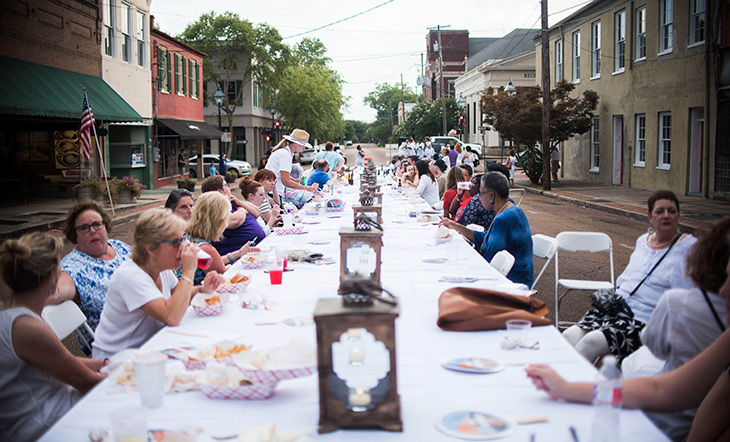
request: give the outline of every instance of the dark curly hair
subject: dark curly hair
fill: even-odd
[[[98,213],[101,217],[104,225],[108,234],[111,233],[111,219],[107,213],[102,208],[99,204],[93,201],[86,202],[77,204],[71,208],[66,217],[64,228],[64,233],[67,240],[74,244],[77,244],[77,235],[75,221],[80,214],[88,210],[92,210]]]
[[[679,201],[676,195],[672,191],[666,190],[655,191],[647,200],[649,212],[650,213],[652,212],[656,202],[660,200],[669,200],[674,202],[679,213],[680,207]]]
[[[695,244],[687,258],[687,272],[698,287],[712,293],[717,293],[727,278],[727,264],[730,257],[730,216],[715,224],[710,231],[703,235],[699,241]]]

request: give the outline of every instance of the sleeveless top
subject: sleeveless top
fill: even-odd
[[[78,391],[58,380],[42,370],[19,359],[14,350],[12,343],[12,325],[19,316],[29,316],[39,320],[43,320],[36,314],[23,306],[0,311],[0,440],[21,442],[35,440],[69,410],[81,396]]]

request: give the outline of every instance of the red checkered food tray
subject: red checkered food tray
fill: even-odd
[[[266,259],[266,255],[257,253],[250,253],[243,256],[236,264],[238,266],[239,262],[244,269],[260,269],[264,266]]]
[[[201,382],[200,387],[201,391],[209,398],[224,399],[235,399],[256,400],[269,399],[273,394],[277,383],[256,383],[249,385],[234,387],[207,384]]]
[[[308,376],[317,372],[317,365],[313,366],[303,367],[288,369],[260,370],[251,368],[243,368],[239,366],[239,369],[249,378],[254,382],[263,384],[268,383],[277,383],[282,380],[291,379]]]
[[[225,306],[229,300],[229,293],[209,294],[203,293],[201,292],[196,295],[191,302],[191,304],[195,312],[200,316],[215,316],[221,314]]]
[[[282,227],[276,230],[276,234],[279,235],[284,235],[299,234],[303,233],[303,229],[304,229],[303,225],[293,225],[295,226],[287,227]]]
[[[244,281],[237,283],[232,283],[220,284],[214,293],[221,294],[234,294],[243,292],[248,286],[251,282],[251,278],[249,276],[246,281]]]

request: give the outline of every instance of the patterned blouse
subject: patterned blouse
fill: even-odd
[[[201,285],[206,275],[206,273],[201,269],[196,267],[196,268],[193,280],[195,285]],[[210,244],[210,242],[206,240],[197,238],[192,238],[186,233],[183,238],[187,240],[193,244],[198,246],[202,244]],[[178,269],[174,271],[177,278],[180,279],[182,275],[182,264]]]
[[[495,216],[495,211],[487,211],[482,205],[479,197],[474,197],[469,202],[464,209],[460,217],[457,221],[460,224],[466,226],[470,224],[476,224],[482,226],[487,232]]]

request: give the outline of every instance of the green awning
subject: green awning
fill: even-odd
[[[142,121],[143,119],[121,96],[100,77],[69,71],[7,57],[0,56],[0,114],[77,119],[81,118],[85,87],[87,92],[90,106],[97,121],[118,122]]]

